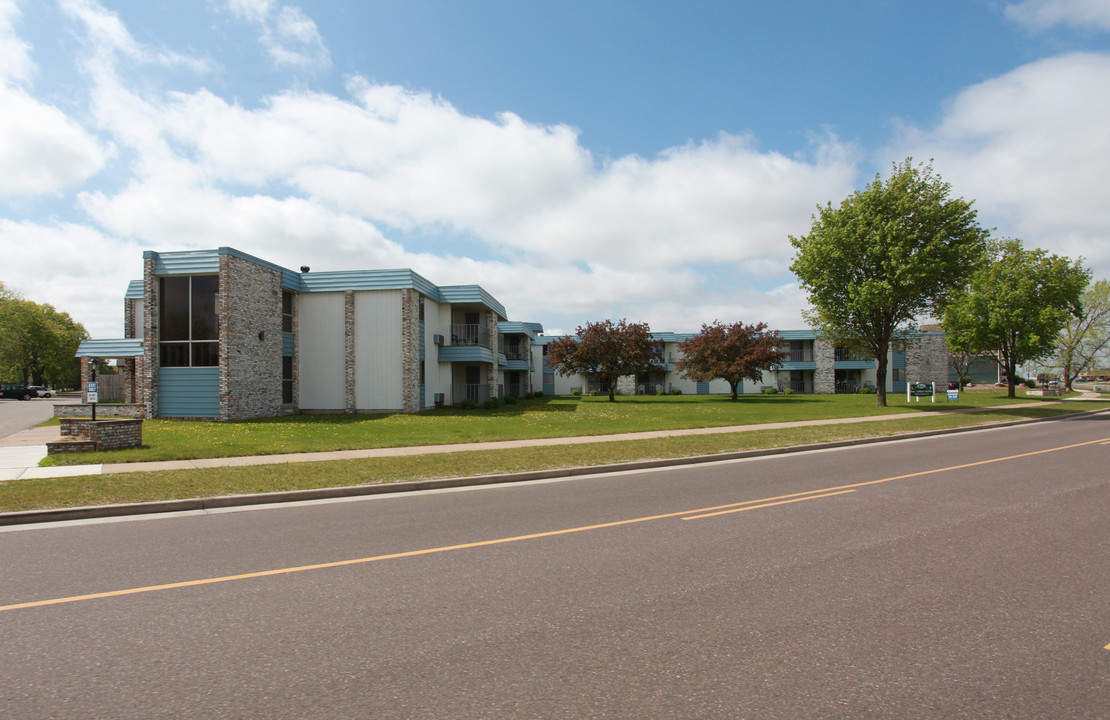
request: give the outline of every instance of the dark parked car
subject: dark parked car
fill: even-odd
[[[4,383],[0,386],[0,390],[3,398],[7,398],[23,400],[28,400],[37,396],[37,392],[33,389],[21,384]]]

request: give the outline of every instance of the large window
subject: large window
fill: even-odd
[[[172,276],[160,278],[160,366],[165,367],[194,367],[217,366],[219,362],[219,333],[216,303],[219,283],[216,275],[197,276]]]
[[[293,333],[293,293],[286,291],[282,291],[282,331],[286,333]]]

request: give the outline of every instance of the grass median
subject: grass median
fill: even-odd
[[[1077,401],[1065,404],[1040,402],[1036,407],[997,407],[973,413],[945,414],[922,412],[920,417],[905,419],[881,419],[856,423],[613,442],[595,442],[553,447],[527,447],[503,450],[480,450],[415,456],[251,466],[227,468],[126,473],[81,477],[8,481],[0,484],[0,512],[259,493],[519,472],[570,467],[587,467],[639,460],[684,457],[792,446],[986,424],[1020,419],[1043,418],[1104,407],[1105,403]]]

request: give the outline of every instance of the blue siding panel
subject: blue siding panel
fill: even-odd
[[[440,362],[467,362],[494,363],[495,359],[492,352],[489,348],[478,346],[447,346],[440,349],[438,358]]]
[[[294,333],[290,333],[282,332],[282,355],[285,357],[290,357],[295,355],[295,337]]]
[[[107,358],[140,357],[144,355],[143,343],[141,339],[128,338],[124,339],[92,339],[82,340],[74,357],[89,358]]]
[[[710,382],[698,381],[696,384],[696,394],[702,395],[709,394],[710,390]]]
[[[219,368],[159,368],[158,373],[158,417],[218,418],[220,409],[219,396]]]
[[[152,256],[155,260],[154,275],[175,275],[210,274],[219,272],[219,250],[205,250],[203,251],[195,251],[160,253],[149,251],[144,252],[144,258]]]

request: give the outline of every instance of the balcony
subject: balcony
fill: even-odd
[[[812,381],[784,381],[778,383],[778,389],[781,391],[790,390],[794,393],[811,394],[814,392]]]
[[[492,386],[488,384],[460,384],[452,384],[452,399],[454,404],[458,404],[465,399],[469,399],[478,404],[482,404],[492,396],[497,397],[501,397],[501,386]]]
[[[854,349],[840,348],[835,348],[835,361],[852,362],[873,362],[875,359],[866,353]]]
[[[488,329],[485,325],[475,324],[451,324],[451,345],[456,346],[475,346],[491,348],[490,334]]]
[[[526,346],[510,345],[509,346],[502,348],[507,360],[519,360],[526,361],[530,359],[530,355]]]

